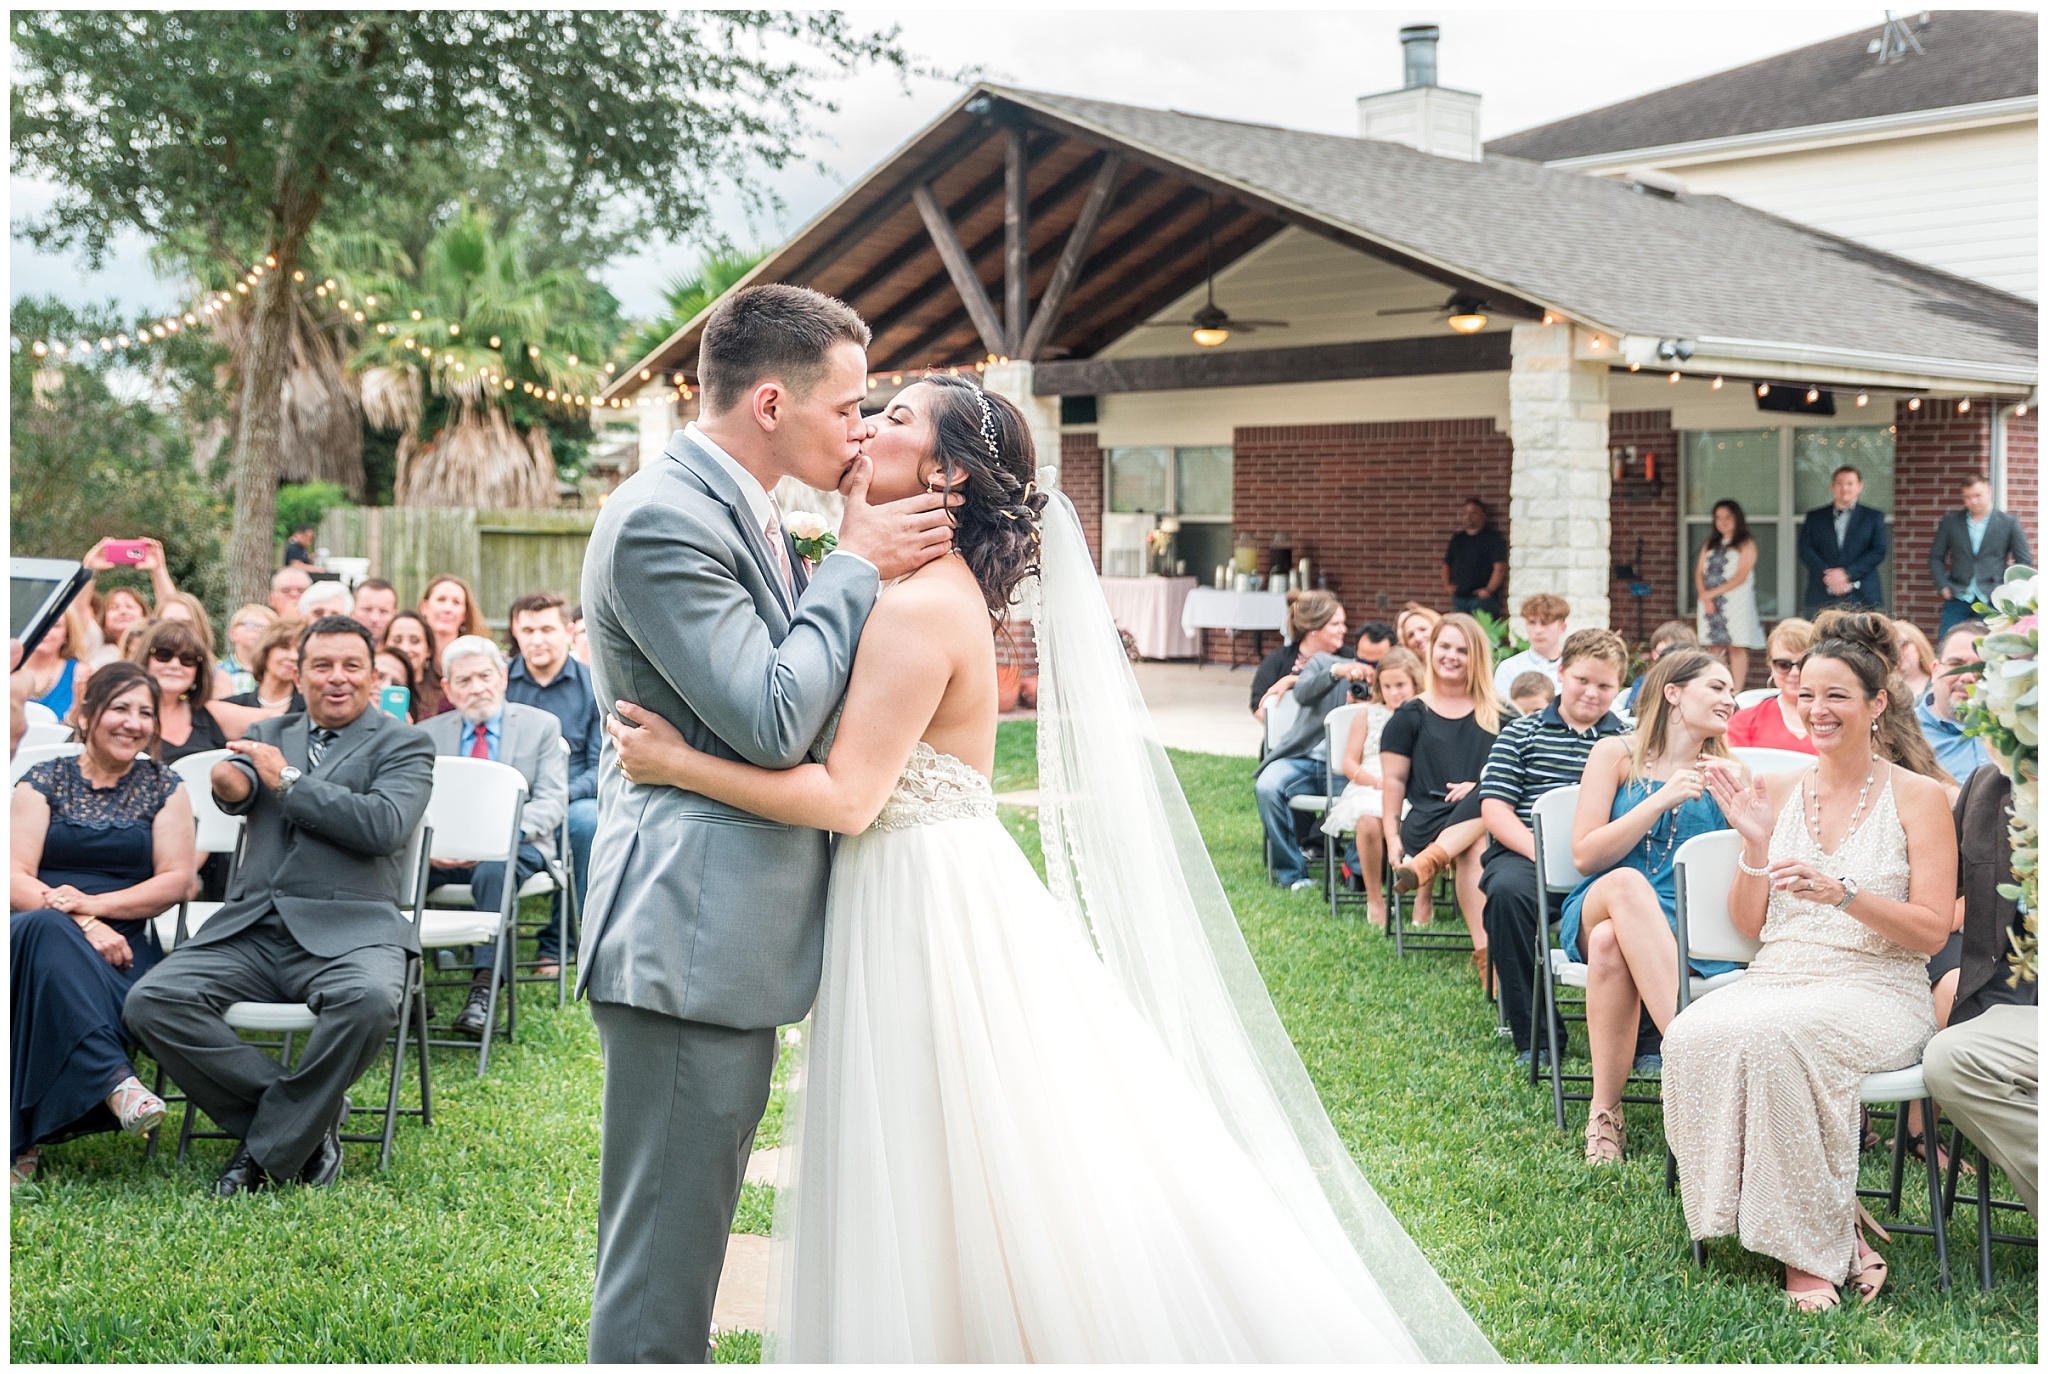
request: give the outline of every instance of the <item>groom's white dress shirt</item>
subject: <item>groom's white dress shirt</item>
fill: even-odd
[[[734,480],[747,503],[756,530],[763,530],[772,522],[778,530],[784,527],[777,503],[756,477],[700,429],[694,420],[685,425],[685,433],[713,457]],[[826,556],[845,556],[873,566],[866,558],[847,550],[835,549]]]

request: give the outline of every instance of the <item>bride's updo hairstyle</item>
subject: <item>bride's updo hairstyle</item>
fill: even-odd
[[[945,489],[962,494],[964,502],[954,509],[956,547],[981,587],[992,618],[1002,621],[1018,584],[1038,572],[1039,514],[1049,498],[1035,487],[1035,447],[1023,415],[1010,400],[948,374],[923,378],[932,395],[930,413]]]
[[[1910,691],[1899,676],[1900,652],[1893,621],[1879,612],[1833,609],[1822,612],[1813,624],[1814,641],[1804,656],[1801,664],[1824,658],[1844,664],[1856,678],[1868,701],[1881,689],[1888,693],[1887,707],[1873,724],[1873,745],[1878,755],[1905,769],[1942,781],[1948,776],[1938,763],[1913,713]]]

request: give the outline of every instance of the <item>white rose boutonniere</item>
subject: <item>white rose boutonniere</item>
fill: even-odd
[[[786,516],[785,527],[801,557],[814,566],[836,547],[837,540],[824,517],[813,512],[797,511]]]

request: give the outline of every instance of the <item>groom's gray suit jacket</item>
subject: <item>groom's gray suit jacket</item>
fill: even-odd
[[[605,501],[585,555],[582,598],[598,702],[609,713],[614,700],[631,701],[673,722],[694,748],[775,769],[800,762],[846,689],[859,636],[879,590],[875,569],[851,556],[826,558],[806,586],[797,558],[798,603],[791,606],[765,538],[729,473],[684,432],[675,433],[661,458],[628,479]],[[737,1029],[772,1027],[800,1020],[814,1000],[821,972],[830,837],[821,831],[775,823],[678,788],[632,784],[618,772],[616,748],[607,735],[600,763],[599,810],[585,905],[577,988],[594,999]]]

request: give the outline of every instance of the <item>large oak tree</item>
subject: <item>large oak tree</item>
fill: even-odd
[[[267,584],[279,463],[280,391],[289,362],[294,299],[311,231],[331,219],[359,225],[385,195],[456,146],[473,162],[543,179],[569,233],[581,218],[609,243],[699,231],[717,184],[745,185],[749,169],[786,164],[820,108],[820,77],[869,62],[906,65],[894,32],[863,32],[831,12],[211,11],[15,13],[12,109],[14,170],[57,182],[61,195],[50,212],[22,229],[41,247],[76,247],[96,266],[115,232],[129,226],[158,241],[199,239],[250,288],[251,314],[233,456],[235,490],[230,599],[261,601]]]

